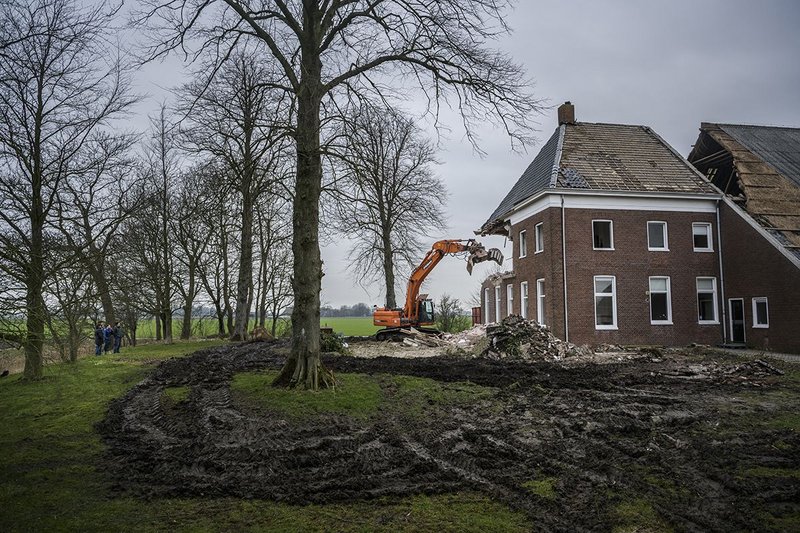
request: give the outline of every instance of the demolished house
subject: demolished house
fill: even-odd
[[[558,109],[559,126],[526,170],[477,233],[503,235],[513,242],[513,271],[486,278],[481,289],[483,323],[493,323],[513,313],[548,325],[556,336],[575,344],[682,345],[691,343],[712,344],[756,344],[778,350],[800,351],[797,303],[778,308],[774,292],[798,295],[796,258],[787,241],[779,251],[778,239],[761,226],[747,222],[748,214],[647,126],[576,122],[574,106],[568,102]],[[740,297],[731,304],[730,280],[747,279],[749,272],[774,272],[749,261],[751,253],[766,254],[760,247],[770,247],[777,255],[769,262],[781,276],[764,282],[773,286],[772,291]],[[740,300],[757,297],[769,299],[770,330],[768,335],[731,336],[732,326],[739,327]],[[790,311],[793,326],[775,315]],[[752,304],[762,310],[761,298]],[[730,323],[732,305],[736,322]],[[752,252],[739,249],[750,245]],[[742,272],[738,278],[731,270]]]
[[[720,216],[726,320],[725,342],[781,351],[800,353],[800,128],[702,123],[699,136],[688,159],[702,174],[724,194],[720,210]]]

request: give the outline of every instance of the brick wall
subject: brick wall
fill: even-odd
[[[570,340],[578,344],[634,344],[685,345],[690,343],[717,344],[722,341],[721,324],[704,325],[698,324],[696,276],[715,277],[719,280],[715,214],[704,213],[641,211],[577,210],[566,211],[567,243],[567,273]],[[617,330],[599,330],[595,328],[594,305],[594,278],[597,274],[616,276],[617,314]],[[650,319],[649,276],[669,276],[671,289],[672,325],[652,325]],[[592,219],[613,220],[614,250],[593,250],[592,241]],[[667,223],[668,245],[669,251],[648,251],[647,221],[663,221]],[[694,252],[693,247],[692,222],[712,223],[713,252]],[[717,320],[721,318],[719,291],[717,293]]]
[[[569,340],[574,343],[595,345],[600,343],[683,345],[690,343],[719,344],[722,339],[721,325],[699,325],[697,318],[696,276],[710,276],[719,279],[715,215],[704,213],[573,209],[566,209],[565,214],[567,232],[566,237],[569,328]],[[514,314],[520,314],[520,281],[529,281],[528,319],[537,319],[536,279],[545,278],[544,319],[558,337],[565,338],[561,238],[561,209],[550,208],[513,226],[515,279],[511,280],[488,280],[483,284],[490,287],[490,321],[494,321],[494,285],[501,282],[501,319],[505,314],[505,284],[514,282]],[[594,275],[612,275],[616,277],[617,306],[617,330],[596,330],[594,313]],[[671,284],[672,325],[654,325],[650,324],[649,289],[649,276],[669,276]],[[592,219],[613,220],[614,250],[593,250],[592,243]],[[647,221],[666,221],[668,229],[669,252],[650,252],[647,246]],[[692,222],[712,223],[714,252],[693,252]],[[535,253],[535,225],[543,222],[544,252]],[[527,257],[519,258],[518,233],[526,229],[528,238]],[[721,316],[720,290],[718,290],[718,320]]]
[[[721,221],[725,285],[725,299],[744,298],[745,326],[745,338],[747,345],[756,348],[795,353],[800,353],[800,270],[737,213],[724,203],[720,212]],[[769,329],[753,328],[752,301],[753,297],[768,297]]]

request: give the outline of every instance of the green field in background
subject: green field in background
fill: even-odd
[[[372,335],[380,328],[373,325],[373,321],[372,317],[344,317],[340,318],[321,318],[320,322],[322,327],[332,327],[335,333],[340,333],[346,336],[367,336]]]
[[[372,317],[340,317],[335,318],[321,318],[320,323],[321,327],[332,327],[335,332],[347,336],[366,336],[373,335],[379,328],[373,325]],[[203,338],[218,335],[218,325],[215,318],[195,318],[192,322],[192,338]],[[139,321],[137,329],[137,339],[150,339],[155,338],[155,319]],[[182,324],[182,319],[173,319],[173,336],[177,339],[180,335]],[[267,330],[271,331],[271,321],[267,321]],[[251,321],[249,331],[253,329],[255,323]]]

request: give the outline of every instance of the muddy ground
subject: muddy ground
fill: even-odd
[[[337,373],[410,375],[451,383],[469,381],[492,389],[491,395],[469,404],[430,405],[423,415],[404,408],[391,380],[379,380],[387,404],[365,420],[334,414],[303,420],[258,414],[236,406],[229,385],[234,373],[280,368],[287,349],[278,342],[217,347],[163,363],[150,376],[112,405],[100,428],[108,447],[108,468],[116,490],[145,497],[174,496],[230,496],[302,503],[321,503],[388,496],[477,490],[528,514],[537,530],[605,530],[619,523],[618,508],[626,502],[652,509],[657,523],[680,530],[722,531],[780,529],[800,518],[800,438],[795,428],[800,387],[795,364],[773,363],[789,373],[780,376],[767,367],[705,353],[648,354],[615,362],[574,364],[508,362],[450,356],[412,358],[325,356],[325,363]],[[163,390],[175,386],[191,387],[188,399],[168,409],[163,408]],[[534,495],[524,484],[540,479],[552,484],[554,497]]]

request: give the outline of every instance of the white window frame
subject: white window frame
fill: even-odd
[[[519,258],[525,258],[527,255],[527,253],[526,230],[521,230],[519,233]]]
[[[692,240],[693,250],[696,252],[714,252],[713,244],[713,240],[712,223],[701,222],[703,223],[692,223]],[[707,228],[708,247],[704,248],[699,248],[694,246],[694,236],[695,234],[694,229],[696,228],[703,227]]]
[[[592,244],[593,250],[604,251],[614,251],[614,235],[613,220],[605,219],[592,219]],[[608,222],[610,230],[610,247],[599,248],[595,247],[595,233],[594,224],[597,222]]]
[[[521,298],[520,296],[521,304],[521,310],[520,314],[523,318],[527,319],[528,313],[528,282],[526,281],[520,283],[520,290]]]
[[[593,302],[595,318],[595,330],[617,330],[618,328],[617,316],[616,276],[608,275],[598,275],[593,277],[593,293],[594,295]],[[608,325],[599,325],[597,317],[597,297],[611,297],[612,299],[613,323]],[[610,279],[612,283],[612,293],[598,293],[596,287],[597,281],[600,279]]]
[[[650,317],[650,323],[653,325],[673,325],[673,319],[671,303],[671,281],[669,276],[649,276],[648,295],[651,296],[654,292],[666,294],[667,310],[667,320],[654,320],[652,312],[652,301],[650,301],[649,309]],[[666,280],[666,291],[653,291],[652,284],[653,280]]]
[[[507,304],[506,309],[507,307],[507,315],[509,316],[513,314],[513,299],[514,301],[513,292],[513,284],[511,283],[506,285]]]
[[[666,221],[648,221],[646,226],[647,232],[648,251],[669,251],[668,230],[668,225]],[[655,247],[651,246],[650,239],[650,233],[649,228],[651,224],[661,224],[663,229],[663,233],[664,247]]]
[[[769,329],[769,314],[768,297],[753,297],[751,301],[752,309],[752,328],[759,329]],[[758,320],[757,307],[757,303],[762,301],[765,305],[766,309],[766,323],[759,323]]]
[[[501,290],[499,285],[494,287],[495,305],[495,322],[500,322],[501,320],[500,313],[501,315]]]
[[[544,250],[544,244],[543,225],[543,221],[535,225],[535,254],[542,253]]]
[[[716,277],[702,276],[696,278],[696,298],[698,317],[698,324],[710,325],[715,324],[719,324],[719,311],[717,287],[717,282]],[[715,320],[701,320],[699,313],[699,280],[712,280],[713,284],[712,290],[713,296],[714,312]]]
[[[536,280],[537,300],[537,322],[541,325],[546,325],[545,318],[545,278],[541,278]]]
[[[484,325],[489,323],[489,315],[490,303],[489,296],[490,292],[487,286],[484,290],[484,313],[485,315],[483,321]]]

